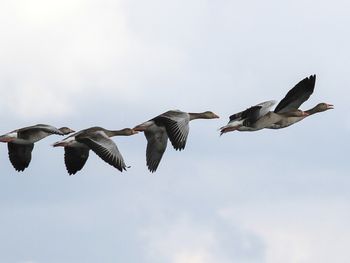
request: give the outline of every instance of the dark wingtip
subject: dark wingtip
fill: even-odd
[[[125,167],[121,167],[121,169],[117,169],[121,171],[119,172],[127,171],[127,169],[131,168],[131,166],[123,166]]]
[[[17,172],[22,172],[30,165],[16,165],[16,167],[13,163],[12,165]]]
[[[184,150],[184,147],[178,147],[176,148],[174,147],[176,151],[180,151]]]
[[[69,176],[73,176],[80,170],[74,169],[68,169],[66,166],[66,171],[67,171]]]
[[[311,88],[313,93],[313,91],[315,86],[316,80],[316,74],[312,75],[308,78],[310,79],[312,83],[312,87]]]
[[[151,166],[147,165],[147,167],[149,171],[149,172],[154,173],[155,173],[158,167],[158,165],[154,166]]]
[[[313,80],[314,81],[316,81],[316,74],[314,74],[309,77],[309,78]]]
[[[177,151],[181,151],[185,149],[186,144],[179,145],[175,143],[172,143],[173,148]]]

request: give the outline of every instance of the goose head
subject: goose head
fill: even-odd
[[[316,105],[315,110],[317,112],[321,112],[326,111],[332,109],[334,109],[334,105],[326,103],[320,103]]]
[[[190,120],[201,119],[212,119],[219,118],[219,116],[211,111],[204,111],[206,112],[198,113],[189,113],[190,116]]]
[[[138,133],[139,132],[135,130],[130,128],[125,128],[121,130],[120,130],[118,135],[125,136],[130,136]]]
[[[145,122],[134,127],[132,130],[138,132],[143,132],[153,125],[154,123],[155,122],[151,120],[146,122]]]
[[[219,116],[211,111],[206,111],[202,113],[203,119],[212,119],[219,118]]]
[[[62,127],[58,129],[64,134],[62,135],[67,135],[71,133],[74,133],[75,131],[67,127]]]

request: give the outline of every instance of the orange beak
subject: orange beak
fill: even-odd
[[[65,147],[66,145],[66,143],[64,142],[57,142],[52,145],[54,147],[59,147],[60,146]]]
[[[0,142],[8,143],[9,142],[13,142],[11,141],[15,140],[15,138],[7,137],[3,137],[1,138],[0,136]]]
[[[138,134],[139,132],[139,131],[132,129],[132,134],[135,135],[133,134]]]

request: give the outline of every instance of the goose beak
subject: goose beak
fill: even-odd
[[[327,104],[327,109],[334,109],[334,105],[332,104]]]
[[[154,124],[154,121],[150,120],[150,121],[145,122],[134,127],[133,130],[136,131],[143,132],[148,129],[148,128]]]
[[[64,147],[67,145],[63,142],[57,142],[51,145],[54,147],[59,147],[60,146]]]
[[[140,125],[136,126],[132,129],[134,132],[142,132],[146,130],[147,129],[143,126]]]
[[[13,141],[15,138],[8,137],[4,136],[3,138],[1,135],[0,139],[0,143],[1,142],[7,143]]]

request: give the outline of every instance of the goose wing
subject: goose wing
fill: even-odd
[[[92,150],[102,159],[109,164],[116,168],[121,172],[127,168],[124,161],[122,156],[113,140],[111,140],[104,132],[98,131],[83,135],[76,136],[76,140],[81,143],[85,144],[87,146]]]
[[[64,135],[60,130],[53,126],[42,124],[38,124],[33,126],[22,128],[18,130],[18,137],[22,139],[33,141],[38,141],[50,135],[55,134],[60,135]]]
[[[64,147],[65,152],[64,157],[66,168],[70,176],[75,174],[83,168],[89,156],[89,148],[87,147]]]
[[[302,80],[292,88],[280,102],[274,111],[276,113],[285,113],[293,110],[297,110],[305,101],[309,99],[314,90],[316,78],[316,75],[312,75],[309,77],[305,78]]]
[[[155,123],[160,123],[165,126],[167,133],[172,144],[175,149],[180,151],[185,148],[188,135],[189,131],[189,125],[190,117],[188,113],[179,111],[168,111],[154,118]]]
[[[165,126],[158,126],[154,124],[146,130],[145,131],[144,133],[147,140],[146,158],[146,162],[149,170],[152,173],[156,171],[160,162],[165,151],[167,146],[168,137]]]
[[[28,144],[18,144],[10,142],[8,144],[8,152],[10,161],[15,169],[17,170],[15,171],[24,171],[29,165],[31,160],[32,154],[31,154],[34,147],[34,143]]]
[[[242,124],[246,126],[248,126],[256,121],[260,118],[268,113],[273,105],[277,102],[273,100],[269,100],[271,101],[266,101],[258,104],[238,113],[233,114],[228,118],[230,119],[229,123],[237,122],[238,124]]]

